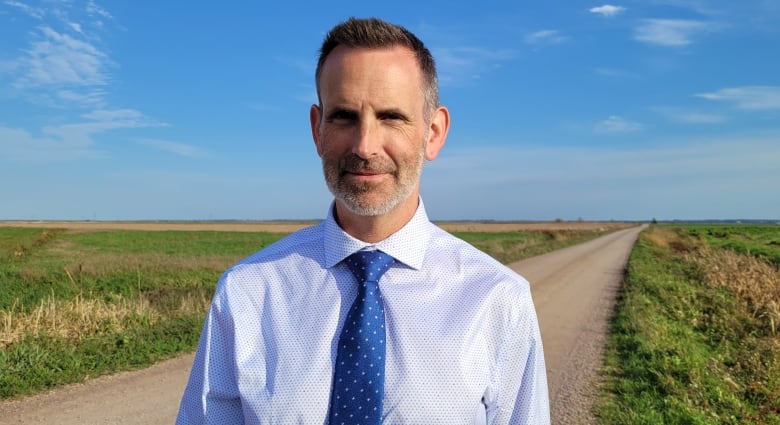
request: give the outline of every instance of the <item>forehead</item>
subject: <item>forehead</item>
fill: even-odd
[[[408,48],[401,46],[395,46],[375,49],[369,48],[352,48],[344,46],[337,46],[328,56],[323,64],[321,74],[318,81],[321,96],[345,95],[349,93],[364,91],[372,92],[376,95],[386,92],[416,92],[422,99],[422,74],[414,52]]]

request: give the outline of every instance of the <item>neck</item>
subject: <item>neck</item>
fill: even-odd
[[[394,209],[386,214],[377,216],[365,216],[357,215],[348,210],[338,199],[335,204],[334,217],[339,225],[346,233],[355,238],[368,243],[377,243],[387,238],[399,230],[410,221],[416,212],[419,204],[419,197],[415,194],[400,204]]]

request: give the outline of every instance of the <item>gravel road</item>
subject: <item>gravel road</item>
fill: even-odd
[[[554,424],[597,424],[590,410],[598,382],[598,368],[601,362],[609,318],[621,281],[626,260],[641,228],[637,227],[619,231],[586,243],[509,265],[530,281],[540,323],[547,365],[552,417]],[[68,386],[29,398],[0,403],[0,424],[119,425],[153,425],[173,423],[192,360],[192,355],[185,355],[140,371],[123,373],[95,379],[82,384]]]
[[[642,227],[635,227],[612,233],[589,242],[511,264],[510,267],[519,272],[530,281],[541,329],[548,375],[552,423],[570,425],[596,424],[597,420],[590,410],[598,390],[598,370],[602,362],[609,321],[622,280],[627,259]]]

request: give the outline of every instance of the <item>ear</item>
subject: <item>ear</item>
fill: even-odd
[[[432,162],[438,155],[445,143],[450,124],[450,117],[449,112],[445,106],[439,106],[435,111],[431,120],[425,154],[425,159]]]
[[[319,106],[313,104],[310,109],[310,121],[311,129],[313,140],[315,144],[318,155],[322,157],[322,146],[320,134],[321,110]]]

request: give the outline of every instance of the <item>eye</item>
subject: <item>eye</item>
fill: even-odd
[[[356,121],[357,119],[357,113],[348,110],[342,109],[334,109],[331,113],[327,115],[326,121],[331,123],[344,124]]]
[[[398,111],[393,110],[389,111],[385,111],[379,114],[379,120],[396,121],[404,121],[404,122],[408,121],[405,115]]]

